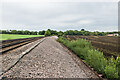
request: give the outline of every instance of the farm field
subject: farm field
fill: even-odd
[[[99,50],[99,51],[103,52],[104,55],[108,57],[112,56],[116,57],[120,55],[120,47],[119,49],[120,44],[119,43],[120,37],[117,37],[113,36],[115,37],[101,36],[70,36],[66,35],[68,36],[63,36],[65,37],[69,40],[83,39],[85,39],[91,42],[93,47]]]
[[[12,34],[0,34],[0,40],[4,40],[17,39],[24,38],[37,37],[43,37],[45,35],[24,35]]]

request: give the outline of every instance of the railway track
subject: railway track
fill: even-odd
[[[1,55],[12,50],[27,44],[35,41],[44,37],[33,37],[31,38],[18,39],[8,40],[0,41],[1,45],[0,43],[0,55]]]

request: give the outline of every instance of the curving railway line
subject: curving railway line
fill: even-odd
[[[42,37],[33,37],[31,38],[26,38],[20,39],[6,40],[0,41],[0,55],[1,55],[7,52],[17,48],[19,47],[27,44],[35,41],[41,38],[44,38]]]

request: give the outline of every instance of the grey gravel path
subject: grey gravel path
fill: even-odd
[[[70,55],[71,53],[64,48],[60,43],[55,40],[58,37],[54,36],[52,37],[48,37],[34,49],[29,53],[22,58],[13,68],[6,73],[5,72],[4,77],[8,77],[8,78],[12,77],[12,78],[16,77],[25,78],[92,78],[97,78],[97,76],[91,71],[78,59],[76,59],[80,61],[79,62],[80,65],[74,60],[72,55]]]

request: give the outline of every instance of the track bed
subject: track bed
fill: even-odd
[[[74,57],[71,52],[64,47],[58,42],[54,39],[56,39],[56,37],[47,37],[47,38],[35,48],[29,53],[22,58],[16,65],[3,75],[4,77],[11,78],[22,78],[20,79],[29,78],[61,78],[86,78],[84,79],[91,78],[95,78],[93,79],[100,78],[90,70],[78,57]]]
[[[1,41],[0,48],[0,54],[3,54],[14,49],[18,48],[19,47],[27,44],[35,41],[42,38],[43,37],[33,37],[31,38],[27,38],[21,39],[7,40]]]

